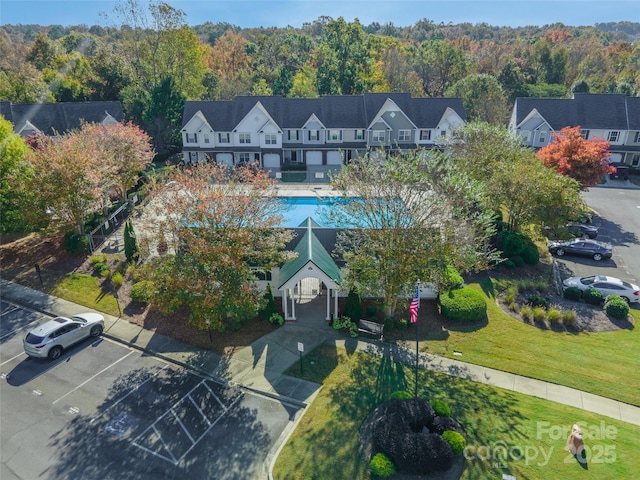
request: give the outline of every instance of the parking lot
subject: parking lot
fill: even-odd
[[[297,407],[224,385],[105,338],[89,339],[75,346],[54,361],[28,358],[23,352],[22,339],[31,328],[47,319],[45,315],[0,300],[0,420],[2,427],[0,434],[1,479],[166,479],[181,478],[252,479],[267,478],[266,458],[279,436],[297,411]]]

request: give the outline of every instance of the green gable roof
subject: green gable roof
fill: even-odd
[[[294,250],[297,254],[296,258],[284,264],[280,269],[281,279],[280,289],[285,284],[306,265],[310,262],[313,264],[339,285],[341,284],[341,274],[339,268],[330,255],[313,232],[313,228],[319,226],[310,216],[299,226],[308,228],[306,232]]]

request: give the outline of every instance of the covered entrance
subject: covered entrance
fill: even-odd
[[[297,258],[287,263],[280,268],[281,284],[278,288],[281,292],[285,321],[296,321],[296,303],[308,302],[319,296],[324,296],[326,300],[326,309],[325,320],[329,321],[333,317],[338,317],[338,299],[341,282],[341,276],[339,268],[313,232],[313,228],[318,226],[310,217],[301,225],[308,229],[294,250],[298,254]]]

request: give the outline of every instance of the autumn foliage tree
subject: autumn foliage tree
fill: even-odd
[[[580,126],[563,128],[558,134],[554,132],[552,142],[538,151],[537,155],[545,166],[555,169],[558,173],[569,176],[579,182],[583,189],[596,185],[600,182],[604,175],[611,173],[614,169],[609,163],[609,150],[610,142],[602,138],[595,137],[590,140],[584,139],[580,133]]]
[[[162,311],[170,312],[180,308],[188,309],[190,322],[199,328],[223,332],[229,328],[239,328],[244,322],[257,314],[265,305],[264,295],[257,286],[254,268],[269,271],[271,267],[284,263],[291,256],[283,249],[292,236],[291,231],[280,228],[282,207],[275,196],[273,181],[265,172],[244,167],[233,169],[213,164],[206,164],[183,170],[175,170],[169,177],[167,182],[157,187],[145,212],[148,216],[137,229],[140,237],[146,234],[146,241],[140,240],[141,249],[147,257],[143,276],[155,286],[151,304]],[[154,248],[150,243],[164,234],[170,243],[169,254],[151,258]],[[164,219],[160,224],[158,218]]]

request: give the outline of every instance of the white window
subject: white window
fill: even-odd
[[[292,129],[288,130],[288,140],[292,141],[293,140],[297,141],[298,139],[299,141],[299,130],[295,129]]]
[[[398,135],[398,141],[405,142],[410,141],[411,139],[411,130],[403,129],[404,130],[399,130]]]
[[[638,132],[635,132],[634,143],[640,143],[640,131],[636,131]]]
[[[208,134],[203,134],[204,143],[207,144],[211,143],[210,142],[210,139]]]
[[[357,140],[364,140],[364,130],[355,130],[354,133],[354,139]]]
[[[265,134],[264,139],[265,137],[265,144],[270,145],[274,145],[277,143],[277,139],[276,134]]]
[[[251,143],[251,137],[250,133],[240,133],[239,136],[239,143],[242,144],[247,144]]]
[[[632,157],[631,167],[637,167],[640,163],[640,155],[637,154]]]
[[[186,135],[187,139],[187,143],[197,143],[197,134],[193,133],[194,134],[187,133]]]
[[[581,130],[580,134],[583,139],[588,140],[589,138],[590,131],[588,130]]]
[[[246,164],[250,162],[251,160],[251,153],[238,153],[237,155],[237,159],[239,164]]]
[[[385,140],[385,133],[387,133],[383,130],[376,130],[372,132],[372,141],[375,142],[384,142]]]
[[[618,131],[610,131],[608,136],[608,140],[611,142],[616,142],[618,141],[620,132]]]
[[[309,130],[308,133],[308,139],[314,141],[320,140],[319,139],[319,131],[317,130]]]
[[[420,140],[425,141],[431,140],[431,130],[421,130],[420,133]]]
[[[219,143],[229,143],[229,133],[218,133]]]
[[[342,131],[337,129],[327,130],[327,140],[330,141],[338,141],[342,140]]]
[[[538,134],[538,143],[546,143],[546,132],[542,131],[539,131]]]
[[[447,133],[446,130],[441,130],[440,135],[442,137],[446,137]]]

